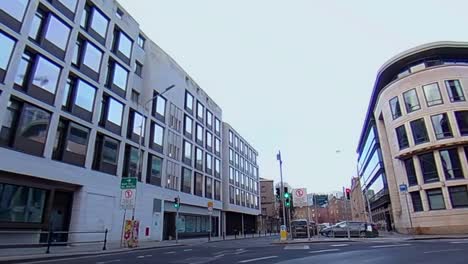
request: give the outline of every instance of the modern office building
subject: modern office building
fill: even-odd
[[[379,71],[375,83],[358,147],[358,169],[361,185],[370,202],[373,220],[389,224],[400,232],[411,232],[421,234],[454,233],[468,233],[468,165],[467,161],[468,149],[468,105],[466,98],[468,91],[468,43],[456,42],[437,42],[420,46],[402,53],[386,62]]]
[[[226,180],[223,180],[223,213],[225,221],[223,223],[223,230],[227,235],[242,234],[256,232],[257,228],[256,221],[257,217],[261,212],[259,198],[259,170],[257,162],[258,152],[237,132],[227,123],[223,122],[223,132],[222,152],[227,154],[223,157],[222,164],[223,170]]]
[[[236,205],[222,204],[222,133],[233,130],[222,124],[222,109],[201,89],[183,69],[141,31],[137,22],[115,1],[85,0],[11,0],[0,3],[0,230],[19,230],[33,232],[26,235],[0,236],[0,241],[8,238],[8,242],[37,242],[40,238],[39,232],[51,229],[65,231],[109,231],[109,240],[120,241],[124,213],[127,220],[133,216],[132,210],[120,210],[120,178],[138,177],[135,219],[140,220],[140,240],[158,240],[175,238],[175,217],[174,198],[180,197],[179,237],[207,236],[211,228],[213,236],[221,233],[220,217],[224,206],[240,213],[258,214],[258,167],[256,163],[257,152],[236,134],[236,145],[229,143],[241,163],[232,164],[237,173],[236,191],[244,193],[244,199]],[[86,235],[76,234],[61,238],[73,241],[101,239],[100,235]],[[207,207],[208,201],[213,201],[213,214],[209,217]],[[238,175],[245,175],[240,185]]]

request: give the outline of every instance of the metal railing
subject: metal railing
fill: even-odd
[[[103,244],[102,249],[103,251],[107,249],[107,244],[108,228],[103,231],[0,231],[0,235],[6,234],[7,235],[37,235],[40,237],[38,238],[39,242],[37,243],[0,243],[0,248],[19,247],[25,247],[23,248],[32,247],[46,247],[46,254],[50,254],[50,248],[53,246],[62,246],[72,244],[90,244],[101,243]],[[70,234],[103,234],[104,237],[103,240],[97,240],[75,241],[59,241],[55,240],[66,235],[67,239]],[[41,242],[41,235],[46,235],[46,242]]]

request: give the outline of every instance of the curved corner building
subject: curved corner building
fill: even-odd
[[[358,172],[363,191],[367,198],[372,214],[372,220],[388,230],[395,229],[401,233],[433,234],[464,233],[468,232],[468,94],[468,42],[437,42],[420,46],[402,53],[385,63],[378,73],[375,83],[358,147]]]

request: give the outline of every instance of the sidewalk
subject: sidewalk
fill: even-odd
[[[182,239],[175,243],[175,241],[141,241],[138,248],[120,248],[120,242],[108,242],[106,251],[102,250],[104,244],[100,243],[78,244],[74,244],[67,246],[51,246],[49,254],[46,254],[46,247],[24,248],[0,248],[0,263],[11,263],[25,261],[55,259],[65,257],[76,257],[126,252],[133,251],[156,248],[177,247],[184,246],[197,245],[205,243],[211,243],[224,241],[227,240],[235,240],[259,238],[257,233],[253,238],[252,234],[244,236],[228,236],[224,239],[221,237],[214,237],[208,242],[208,237],[188,239]],[[267,234],[267,237],[275,238],[275,236]],[[266,236],[262,233],[261,238]]]

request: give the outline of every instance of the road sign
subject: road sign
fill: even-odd
[[[207,206],[209,215],[210,213],[210,216],[213,212],[213,201],[208,201]]]
[[[136,197],[136,189],[122,189],[121,194],[121,202],[120,204],[122,209],[126,209],[127,210],[132,209],[135,207]]]
[[[399,186],[400,192],[405,193],[408,191],[408,186],[405,184],[400,184]]]
[[[298,189],[294,189],[293,192],[293,199],[294,207],[300,207],[307,206],[308,203],[307,198],[307,192],[306,188],[300,188]]]
[[[121,179],[121,183],[120,187],[122,190],[125,189],[136,189],[137,182],[137,178],[133,177],[129,178],[123,178]]]

